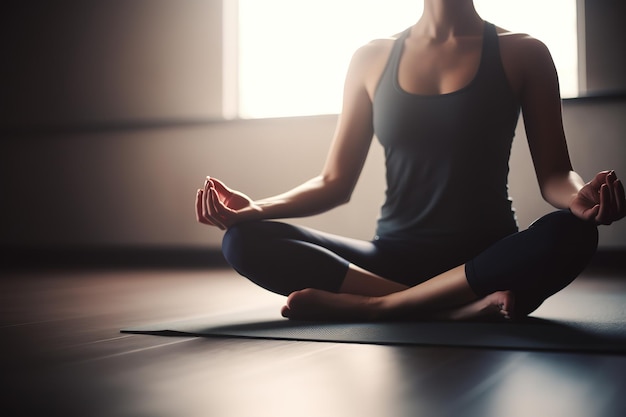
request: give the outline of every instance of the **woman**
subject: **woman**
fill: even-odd
[[[345,82],[343,109],[322,174],[283,194],[256,201],[210,177],[196,194],[197,221],[226,231],[222,249],[227,260],[240,273],[266,289],[289,296],[281,314],[287,318],[340,320],[423,319],[467,320],[520,317],[531,313],[548,297],[565,287],[586,267],[597,247],[597,224],[610,224],[626,215],[624,187],[613,171],[602,171],[586,184],[571,166],[563,130],[557,74],[546,46],[527,35],[512,33],[481,20],[471,0],[425,0],[423,15],[416,24],[394,38],[373,41],[355,52]],[[374,133],[385,148],[387,175],[386,197],[373,241],[358,241],[269,220],[318,214],[348,201],[359,176]],[[543,198],[558,210],[541,218],[525,231],[518,231],[507,189],[508,161],[512,138],[521,109],[537,177]]]

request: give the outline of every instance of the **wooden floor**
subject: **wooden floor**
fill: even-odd
[[[24,270],[4,273],[0,281],[0,380],[2,384],[0,412],[3,416],[202,417],[310,417],[392,417],[396,416],[457,417],[626,417],[626,356],[502,350],[426,347],[401,347],[330,343],[214,338],[172,337],[121,334],[119,330],[126,326],[228,312],[245,306],[282,305],[282,297],[265,293],[227,269],[88,269]],[[583,275],[574,285],[612,285],[626,295],[626,274],[603,271]]]

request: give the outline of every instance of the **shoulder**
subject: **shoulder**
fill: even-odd
[[[382,59],[386,59],[390,53],[396,40],[402,35],[398,34],[388,37],[374,39],[359,47],[354,53],[353,60],[357,62],[374,62]]]
[[[401,33],[390,37],[374,39],[358,48],[354,53],[352,57],[347,81],[352,82],[357,82],[364,86],[372,100],[374,92],[379,79],[384,70],[394,44],[401,35]]]
[[[514,32],[498,27],[497,29],[500,45],[501,53],[516,57],[520,63],[535,63],[548,61],[552,60],[549,49],[542,41],[526,33]]]
[[[497,29],[502,63],[510,83],[516,93],[521,93],[522,89],[530,83],[536,83],[539,79],[553,84],[556,80],[556,70],[549,50],[543,42],[529,34],[509,31],[499,27]]]

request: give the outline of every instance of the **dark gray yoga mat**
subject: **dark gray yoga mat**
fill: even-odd
[[[270,339],[393,345],[447,346],[508,349],[590,352],[624,354],[626,350],[626,312],[623,294],[597,296],[584,294],[571,297],[569,301],[574,307],[560,317],[549,314],[545,317],[530,317],[522,321],[508,322],[404,322],[340,323],[292,321],[279,316],[277,306],[262,309],[162,323],[150,324],[126,328],[121,332],[175,336],[190,335],[210,337],[236,337]],[[596,305],[596,309],[586,311],[583,307]]]

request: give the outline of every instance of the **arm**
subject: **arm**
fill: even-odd
[[[604,171],[597,174],[593,180],[587,183],[572,169],[563,128],[560,97],[557,73],[548,49],[540,41],[527,37],[519,42],[524,64],[522,86],[520,96],[526,132],[536,174],[543,198],[549,203],[557,208],[569,208],[574,214],[583,219],[603,224],[607,224],[626,216],[626,207],[624,200],[624,188],[614,172]]]
[[[363,47],[355,53],[349,68],[344,87],[343,108],[323,170],[319,175],[300,185],[282,194],[256,201],[239,192],[231,190],[218,180],[208,178],[203,188],[198,190],[196,201],[196,214],[199,222],[225,229],[234,224],[242,221],[307,216],[323,212],[349,201],[351,195],[362,169],[373,137],[372,104],[365,85],[366,75],[369,67],[367,64],[370,54],[368,47]]]
[[[523,73],[523,82],[520,96],[525,128],[537,178],[543,198],[549,203],[558,208],[568,208],[573,199],[584,184],[582,178],[573,171],[570,160],[562,124],[561,105],[557,74],[548,50],[541,42],[531,38],[522,39],[525,67]]]
[[[348,202],[359,177],[373,138],[372,105],[365,87],[367,51],[362,49],[354,55],[345,81],[343,107],[323,170],[318,176],[283,194],[258,201],[266,216],[270,218],[297,217],[317,214]]]

